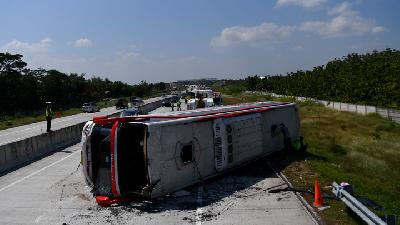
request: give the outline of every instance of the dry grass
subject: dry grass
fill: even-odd
[[[45,121],[45,115],[34,115],[30,116],[24,115],[18,115],[14,116],[7,116],[0,119],[0,130],[8,129],[9,128],[16,127],[24,125],[42,121]],[[60,117],[68,116],[80,113],[82,112],[81,109],[75,108],[74,108],[64,111],[60,111],[58,112]]]
[[[9,128],[16,127],[20,126],[37,122],[45,121],[45,117],[44,113],[40,115],[33,114],[35,115],[28,116],[30,115],[25,115],[5,116],[0,118],[0,130],[8,129]],[[79,108],[72,108],[67,110],[61,111],[56,111],[58,112],[60,117],[63,117],[77,114],[82,112],[83,111]],[[97,105],[101,108],[105,108],[109,107],[114,106],[116,100],[111,100],[109,101],[103,101],[97,102]]]
[[[295,153],[280,160],[281,168],[295,186],[312,188],[317,176],[325,193],[331,193],[330,186],[333,181],[341,182],[345,181],[353,185],[357,195],[367,197],[380,204],[384,207],[384,211],[376,211],[377,215],[392,214],[400,215],[400,126],[376,115],[369,115],[365,116],[355,113],[335,111],[313,103],[299,103],[301,120],[301,133],[308,145],[307,153]],[[319,213],[327,224],[356,224],[360,222],[351,216],[342,202],[335,200],[326,201],[332,207]],[[255,96],[240,95],[236,96],[224,96],[229,103],[250,101],[254,99],[263,100],[263,96]],[[306,195],[306,199],[312,203],[312,196]],[[264,100],[271,100],[267,95]]]

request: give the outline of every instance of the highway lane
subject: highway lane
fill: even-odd
[[[106,208],[99,207],[96,203],[84,181],[81,168],[78,168],[80,157],[80,144],[77,144],[10,173],[0,177],[0,224],[118,224],[260,224],[316,224],[294,194],[290,192],[276,193],[268,193],[267,190],[278,187],[284,189],[285,183],[266,168],[264,162],[254,164],[231,174],[206,182],[206,193],[201,186],[194,186],[161,198],[150,201],[139,200],[125,205]]]
[[[257,162],[226,175],[206,182],[206,192],[202,186],[193,186],[169,195],[150,201],[138,200],[125,205],[105,208],[97,206],[89,188],[85,183],[81,170],[78,166],[80,161],[80,143],[64,149],[33,163],[4,175],[0,177],[0,224],[124,224],[248,224],[317,224],[292,192],[268,193],[268,190],[275,188],[283,188],[287,185],[267,167],[265,161]],[[171,111],[167,106],[156,110],[160,112]]]

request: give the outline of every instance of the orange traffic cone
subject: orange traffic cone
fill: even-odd
[[[321,193],[319,184],[317,179],[315,179],[315,192],[314,201],[313,205],[316,207],[324,206],[322,205],[324,204],[323,199]]]

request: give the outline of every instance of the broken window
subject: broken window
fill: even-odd
[[[193,144],[191,141],[190,143],[183,146],[181,152],[181,154],[180,155],[182,160],[184,164],[187,164],[193,161]]]
[[[117,158],[118,160],[118,179],[121,193],[128,195],[132,194],[141,193],[142,189],[147,185],[147,178],[145,156],[145,146],[144,142],[146,137],[146,126],[142,124],[128,124],[121,124],[118,134]]]
[[[104,127],[97,125],[95,125],[92,132],[91,139],[91,156],[93,175],[92,180],[94,185],[93,190],[94,195],[102,195],[111,196],[111,159],[109,145],[110,147],[110,135],[111,127]]]

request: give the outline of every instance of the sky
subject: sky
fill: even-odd
[[[65,1],[43,0],[15,0],[2,2],[0,9],[0,52],[20,53],[31,69],[39,68],[54,69],[67,73],[85,73],[86,78],[97,76],[134,84],[144,80],[148,82],[167,82],[186,79],[211,78],[222,78],[237,79],[252,75],[271,75],[310,69],[351,53],[362,53],[389,48],[400,49],[400,0],[349,0],[345,1],[327,0],[158,0],[71,0]]]

